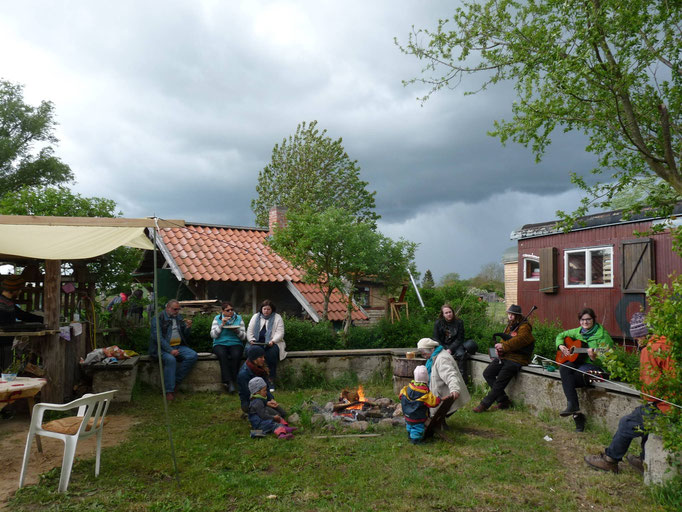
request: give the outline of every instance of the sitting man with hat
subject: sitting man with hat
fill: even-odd
[[[489,365],[483,373],[484,378],[491,388],[489,392],[473,410],[476,414],[486,411],[497,401],[496,409],[506,409],[511,407],[511,401],[504,390],[514,376],[518,374],[522,366],[530,363],[535,341],[532,332],[532,327],[523,317],[521,307],[513,304],[506,310],[509,322],[503,333],[496,333],[492,337],[498,337],[502,340],[494,345],[498,356],[493,358]]]

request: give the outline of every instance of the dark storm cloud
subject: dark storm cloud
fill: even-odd
[[[358,160],[362,176],[377,193],[377,208],[382,217],[382,230],[421,242],[419,266],[429,265],[436,275],[447,272],[476,273],[483,252],[494,262],[496,253],[509,245],[508,232],[522,224],[553,218],[553,208],[570,209],[576,198],[570,191],[568,172],[589,169],[593,164],[580,137],[560,136],[541,165],[536,165],[530,151],[514,144],[504,149],[498,141],[486,135],[494,120],[509,117],[513,96],[508,83],[466,98],[463,91],[476,88],[475,80],[456,90],[441,90],[422,106],[416,99],[428,91],[422,86],[402,87],[401,80],[418,76],[423,63],[401,53],[392,40],[406,41],[412,25],[430,28],[453,11],[452,2],[268,1],[120,1],[108,4],[74,1],[15,2],[5,6],[0,25],[0,45],[16,49],[0,56],[0,77],[25,84],[30,101],[54,100],[58,117],[59,155],[72,166],[77,178],[76,190],[84,195],[113,198],[128,217],[153,215],[220,224],[253,225],[250,207],[259,171],[269,162],[273,146],[294,133],[299,122],[317,120],[333,139],[342,137],[350,158]],[[527,218],[505,215],[504,223],[494,220],[494,212],[511,196],[538,207],[520,209]],[[476,252],[455,250],[462,238],[474,236]]]

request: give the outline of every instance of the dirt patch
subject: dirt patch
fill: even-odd
[[[3,474],[4,478],[0,479],[0,510],[6,510],[7,500],[17,491],[29,422],[28,417],[18,417],[11,420],[0,420],[0,451],[3,455]],[[34,440],[26,474],[25,486],[35,484],[39,481],[39,475],[57,467],[61,467],[64,445],[62,441],[56,439],[41,437],[43,452],[39,453]],[[109,421],[104,428],[102,442],[102,447],[115,446],[126,439],[129,429],[140,420],[124,415],[108,415]],[[75,457],[88,458],[95,458],[96,437],[94,436],[78,443]]]

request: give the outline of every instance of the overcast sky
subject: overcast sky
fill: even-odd
[[[394,238],[401,237],[420,243],[416,261],[421,274],[430,268],[437,280],[449,271],[473,277],[485,263],[499,262],[504,249],[514,245],[508,234],[524,224],[553,220],[557,209],[574,210],[580,197],[569,182],[569,171],[583,172],[591,168],[594,158],[585,154],[579,137],[559,135],[545,160],[537,166],[529,150],[517,145],[505,147],[486,134],[495,119],[508,118],[513,97],[507,85],[465,98],[465,88],[439,91],[423,107],[416,98],[427,92],[420,86],[403,87],[401,80],[419,76],[421,65],[415,57],[403,55],[394,44],[394,37],[405,43],[412,26],[432,28],[453,12],[452,1],[324,1],[118,0],[114,2],[46,0],[25,2],[4,2],[0,26],[0,78],[25,85],[25,99],[33,105],[44,99],[54,102],[59,124],[57,154],[73,168],[77,181],[74,189],[83,195],[113,198],[127,217],[157,216],[217,224],[254,226],[254,216],[250,208],[259,171],[269,162],[273,146],[294,132],[299,122],[317,120],[333,139],[342,137],[345,148],[376,195],[381,231]]]

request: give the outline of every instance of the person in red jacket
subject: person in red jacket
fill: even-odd
[[[675,371],[670,353],[670,345],[666,337],[653,335],[650,337],[643,313],[634,313],[630,323],[630,334],[642,348],[640,355],[640,379],[642,383],[642,392],[652,396],[644,396],[646,403],[638,407],[631,413],[620,419],[618,428],[610,444],[602,454],[587,456],[583,459],[591,468],[618,473],[618,464],[625,456],[632,441],[637,437],[642,437],[641,446],[641,456],[628,455],[626,460],[642,474],[644,470],[643,462],[648,434],[645,429],[645,419],[661,413],[667,413],[670,409],[671,405],[653,397],[659,396],[657,384],[662,375]]]

